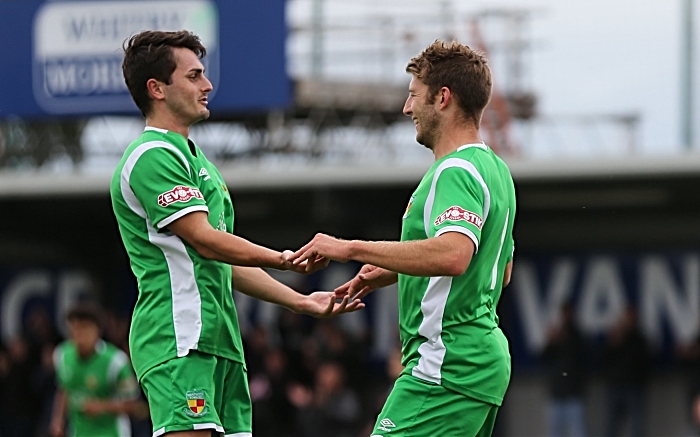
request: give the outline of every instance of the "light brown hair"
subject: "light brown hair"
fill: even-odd
[[[461,44],[456,41],[448,42],[437,40],[417,56],[411,59],[406,67],[406,71],[427,85],[429,93],[427,103],[434,103],[438,91],[443,87],[447,87],[456,98],[457,104],[462,110],[465,119],[474,122],[477,128],[480,123],[481,116],[490,99],[492,86],[492,78],[486,57],[481,53]]]

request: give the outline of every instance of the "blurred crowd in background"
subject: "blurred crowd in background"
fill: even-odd
[[[244,340],[251,396],[254,406],[254,424],[256,437],[284,437],[330,435],[341,437],[368,435],[394,380],[402,370],[398,343],[387,361],[367,360],[369,340],[357,341],[346,335],[333,320],[317,320],[283,310],[278,323],[278,332],[269,332],[261,327],[254,327],[244,335]],[[0,346],[0,391],[6,401],[0,411],[0,437],[49,437],[49,427],[56,384],[52,356],[54,349],[63,339],[47,311],[40,307],[35,307],[29,312],[22,334]],[[106,312],[103,328],[103,338],[128,352],[129,317]],[[152,432],[146,409],[143,415],[131,418],[134,437],[150,436]]]
[[[282,310],[273,332],[256,325],[243,334],[251,395],[254,406],[254,436],[259,437],[306,437],[326,435],[337,437],[355,437],[368,435],[394,380],[402,370],[399,343],[383,360],[372,358],[369,349],[371,338],[357,338],[344,332],[335,320],[317,320]],[[563,305],[559,322],[550,329],[548,343],[543,351],[538,369],[547,375],[549,395],[547,419],[550,435],[590,436],[586,426],[585,396],[591,379],[596,378],[604,383],[604,414],[599,419],[605,436],[629,435],[633,437],[645,435],[645,392],[657,361],[646,337],[639,327],[635,309],[629,306],[602,342],[587,338],[577,326],[573,304]],[[29,312],[22,334],[4,343],[0,349],[0,391],[3,401],[0,411],[0,437],[48,437],[55,383],[52,355],[54,347],[63,339],[48,312],[38,305]],[[673,358],[672,371],[685,372],[687,382],[688,421],[700,428],[700,337],[695,342],[679,346]],[[103,338],[128,352],[129,317],[106,312],[103,329]],[[133,437],[151,436],[147,408],[142,414],[132,418]]]

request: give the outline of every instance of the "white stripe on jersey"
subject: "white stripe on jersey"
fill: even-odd
[[[441,338],[442,330],[442,321],[446,304],[452,284],[452,277],[431,277],[426,291],[421,302],[421,311],[423,318],[418,330],[419,334],[427,339],[418,349],[420,356],[418,363],[412,370],[412,376],[435,383],[441,383],[441,370],[446,350]],[[429,193],[426,199],[424,210],[424,225],[427,239],[430,237],[431,214],[435,199],[436,186],[440,175],[447,168],[458,167],[464,169],[480,183],[484,192],[484,201],[483,220],[486,221],[490,207],[490,192],[484,180],[474,165],[469,161],[459,158],[449,158],[440,164],[434,173]],[[438,232],[437,236],[446,232],[459,231],[470,237],[476,243],[474,248],[478,250],[478,242],[475,235],[469,232],[462,232],[462,230],[469,231],[465,228],[453,229],[449,227]]]
[[[144,209],[132,191],[130,185],[130,177],[134,167],[139,158],[147,151],[153,148],[159,147],[174,151],[182,160],[189,174],[190,170],[189,164],[183,154],[173,145],[162,141],[153,141],[142,144],[134,149],[125,162],[121,172],[120,183],[121,193],[125,201],[132,211],[142,218],[147,217]]]
[[[209,212],[207,205],[195,205],[193,206],[187,207],[176,212],[157,223],[156,227],[161,230],[169,225],[178,219],[192,212],[196,211],[200,211]]]
[[[107,374],[107,378],[110,384],[116,384],[120,370],[126,365],[128,364],[128,360],[126,354],[121,351],[115,351],[115,352],[110,361]]]
[[[124,413],[118,416],[117,421],[117,425],[118,433],[119,437],[130,437],[132,436],[130,420],[128,414]]]
[[[505,238],[506,233],[508,228],[509,220],[509,214],[510,210],[508,208],[503,229],[500,241],[500,243],[493,269],[492,273],[492,277],[491,290],[495,290],[498,275],[499,271],[498,270],[498,265]]]
[[[172,303],[172,311],[177,353],[178,357],[186,356],[191,349],[197,349],[202,327],[201,306],[201,298],[197,285],[193,264],[181,239],[176,235],[157,232],[146,215],[145,210],[131,189],[130,182],[131,173],[139,158],[148,150],[158,147],[162,147],[176,152],[181,158],[190,173],[189,164],[182,153],[173,145],[160,141],[153,141],[141,145],[134,149],[123,166],[120,181],[121,194],[132,211],[144,219],[148,232],[149,241],[162,250],[167,262],[171,285]]]
[[[445,233],[452,232],[457,232],[465,235],[469,237],[473,242],[475,246],[475,254],[478,250],[479,242],[475,234],[470,230],[464,227],[454,225],[456,226],[448,226],[441,228],[436,232],[435,237],[437,237]]]
[[[431,277],[425,294],[421,302],[421,311],[423,318],[418,330],[419,334],[426,338],[426,341],[419,346],[418,351],[421,356],[417,364],[412,370],[412,375],[418,378],[439,384],[441,380],[441,369],[446,350],[441,338],[443,316],[446,303],[452,283],[452,277]]]
[[[190,350],[197,350],[202,328],[201,306],[201,298],[196,280],[193,263],[181,239],[175,234],[158,233],[147,220],[149,240],[163,251],[168,267],[171,285],[172,301],[172,311],[177,353],[178,357],[186,356]]]
[[[483,220],[486,222],[490,207],[490,192],[484,180],[474,165],[469,161],[459,158],[449,158],[439,165],[434,174],[430,190],[425,202],[424,213],[424,224],[426,237],[430,238],[429,232],[431,221],[431,215],[435,197],[436,186],[440,175],[445,169],[453,167],[458,167],[462,168],[471,174],[482,186],[484,193],[484,203]]]

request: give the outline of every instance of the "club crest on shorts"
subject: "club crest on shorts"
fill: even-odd
[[[186,392],[187,406],[183,411],[190,417],[200,417],[204,415],[208,412],[208,407],[206,406],[205,395],[204,390],[193,390]]]
[[[177,186],[163,193],[158,196],[158,204],[162,207],[166,207],[171,204],[178,202],[182,202],[185,203],[191,200],[192,198],[203,199],[203,196],[199,189],[185,186]]]
[[[475,226],[481,231],[483,224],[483,219],[475,213],[466,210],[458,206],[452,206],[447,209],[436,218],[434,225],[437,226],[449,220],[454,222],[459,221],[465,221]]]

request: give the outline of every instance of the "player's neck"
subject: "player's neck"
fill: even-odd
[[[467,144],[481,143],[482,141],[479,134],[478,129],[472,128],[466,128],[460,125],[460,127],[444,129],[435,145],[432,149],[436,161],[455,151],[460,147]]]
[[[93,356],[96,352],[97,348],[97,344],[96,344],[91,347],[88,347],[84,349],[79,347],[77,349],[80,359],[84,360],[88,359]]]
[[[146,125],[152,127],[178,133],[187,139],[189,136],[189,126],[183,124],[170,114],[151,114],[146,119]]]

